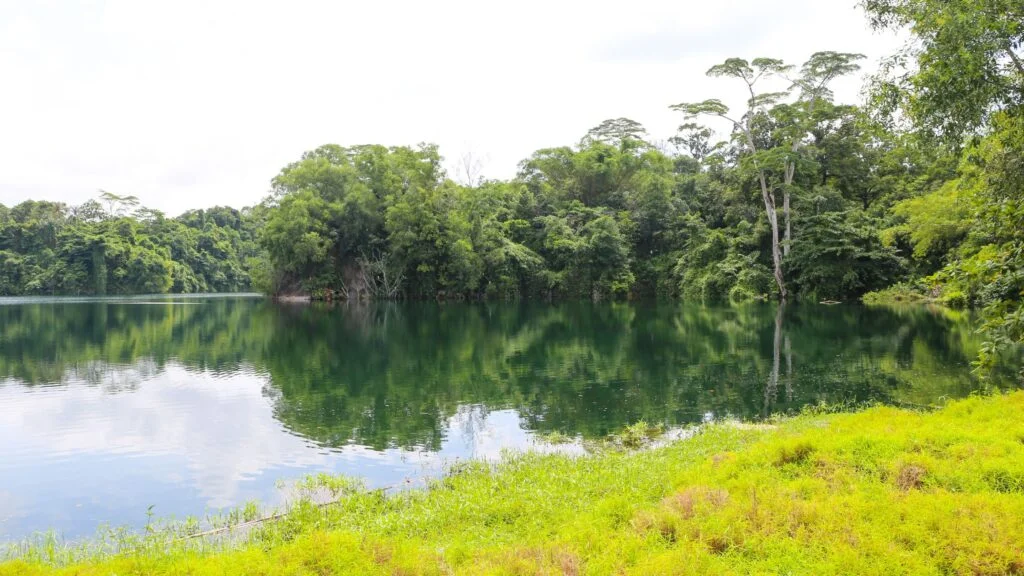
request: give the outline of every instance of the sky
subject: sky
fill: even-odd
[[[741,85],[705,77],[705,70],[729,57],[776,57],[797,65],[819,49],[863,53],[865,72],[900,45],[893,34],[872,32],[854,0],[671,0],[633,0],[627,3],[598,0],[435,1],[262,0],[0,0],[0,203],[11,205],[30,198],[79,204],[103,191],[138,196],[144,205],[175,215],[187,209],[223,205],[240,207],[256,203],[268,193],[271,178],[305,151],[327,143],[405,145],[437,143],[452,176],[466,153],[479,161],[486,178],[510,178],[521,160],[540,148],[573,144],[605,118],[628,117],[644,124],[655,141],[669,138],[683,119],[667,106],[714,97],[741,105]],[[862,77],[836,84],[837,100],[858,102]]]

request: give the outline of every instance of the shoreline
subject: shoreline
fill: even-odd
[[[161,546],[141,538],[120,555],[61,556],[59,551],[28,550],[23,559],[0,564],[0,575],[199,574],[301,573],[336,574],[636,574],[753,572],[830,573],[875,573],[899,567],[901,572],[1002,574],[1024,569],[1024,565],[1024,391],[956,401],[934,412],[878,407],[852,413],[802,415],[773,421],[771,426],[710,425],[689,439],[638,451],[609,450],[577,457],[524,453],[510,456],[498,463],[464,462],[426,488],[387,496],[359,488],[351,480],[320,478],[310,485],[338,493],[339,502],[325,506],[302,504],[275,521],[254,528],[241,543]]]

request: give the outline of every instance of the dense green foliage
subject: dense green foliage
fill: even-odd
[[[1000,348],[1024,339],[1024,156],[1024,6],[1020,2],[994,0],[864,0],[863,5],[876,27],[909,26],[916,41],[881,71],[874,84],[874,103],[884,119],[902,118],[910,121],[910,133],[920,141],[939,146],[960,158],[958,170],[941,185],[894,205],[895,224],[888,232],[891,240],[910,244],[918,264],[912,283],[900,286],[889,294],[913,292],[953,305],[984,308],[991,342],[982,353],[982,362],[990,364]]]
[[[442,170],[436,147],[323,146],[285,168],[274,181],[275,195],[267,201],[267,228],[262,240],[270,259],[269,291],[344,298],[629,297],[674,297],[702,301],[755,299],[792,294],[808,299],[850,300],[897,283],[934,274],[952,261],[985,215],[960,203],[961,190],[977,171],[995,136],[962,154],[960,146],[942,146],[923,129],[895,127],[882,112],[893,110],[886,98],[904,87],[877,81],[879,96],[865,108],[834,104],[828,83],[857,69],[861,55],[819,52],[798,70],[772,59],[731,59],[709,70],[709,75],[740,81],[754,97],[738,116],[718,100],[674,105],[686,121],[668,144],[650,143],[642,126],[628,119],[607,120],[593,129],[574,146],[539,150],[521,163],[518,175],[510,181],[453,182]],[[735,129],[727,140],[714,143],[711,130],[693,121],[710,115],[730,121]],[[791,91],[760,92],[761,82],[793,77]],[[1000,149],[1012,153],[1014,144],[1005,142]]]
[[[530,454],[512,456],[495,465],[475,461],[457,466],[429,488],[385,496],[346,479],[316,478],[306,484],[341,497],[339,502],[324,508],[305,502],[276,521],[264,523],[222,540],[180,539],[198,526],[123,540],[121,553],[43,545],[23,550],[23,559],[0,564],[0,576],[144,574],[238,575],[261,574],[500,574],[509,575],[658,574],[1019,574],[1024,566],[1024,393],[956,402],[938,412],[923,414],[883,407],[846,415],[806,415],[771,426],[712,425],[692,439],[651,450],[628,452],[607,449],[586,457]]]
[[[53,202],[27,201],[10,208],[0,205],[0,295],[96,295],[158,293],[235,292],[251,289],[250,270],[260,266],[261,252],[256,242],[256,223],[253,210],[240,211],[223,207],[189,211],[176,218],[167,218],[160,212],[139,207],[136,198],[103,193],[102,202],[90,201],[75,207]]]
[[[641,127],[624,119],[604,122],[574,146],[540,150],[521,163],[518,177],[508,182],[486,181],[469,187],[452,181],[441,171],[441,159],[435,147],[323,146],[285,168],[275,180],[262,239],[272,263],[271,291],[308,292],[345,298],[626,297],[676,296],[703,301],[767,298],[777,291],[772,269],[773,237],[751,162],[765,166],[774,153],[792,212],[792,239],[785,239],[783,264],[791,286],[804,297],[847,299],[887,286],[907,273],[908,265],[896,247],[883,243],[879,231],[887,228],[887,209],[931,162],[877,126],[858,108],[835,106],[820,96],[812,115],[797,112],[792,103],[751,112],[760,156],[752,160],[742,142],[712,144],[707,129],[685,124],[672,148],[646,142]],[[880,172],[853,158],[867,156],[891,168]],[[806,131],[793,161],[793,130]],[[889,139],[879,144],[878,133]]]

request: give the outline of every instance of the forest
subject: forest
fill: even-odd
[[[102,191],[99,198],[74,207],[48,201],[27,201],[8,209],[0,204],[0,295],[103,295],[212,292],[235,292],[250,289],[252,267],[260,265],[262,252],[258,239],[258,208],[241,210],[224,207],[188,211],[173,219],[158,211],[141,207],[137,198]]]
[[[603,121],[569,146],[538,150],[520,163],[517,176],[509,181],[483,180],[469,158],[458,174],[447,174],[437,146],[325,145],[304,154],[273,178],[270,196],[253,208],[195,210],[174,218],[140,207],[136,199],[107,193],[79,207],[32,201],[0,210],[0,294],[108,294],[255,290],[336,299],[558,299],[671,298],[706,301],[763,299],[849,301],[919,300],[985,310],[992,349],[1024,336],[1024,203],[1024,5],[1008,0],[866,0],[860,4],[875,29],[909,29],[911,42],[869,75],[863,103],[836,103],[830,88],[837,79],[859,72],[863,55],[820,51],[798,66],[770,58],[730,59],[707,70],[720,90],[699,102],[665,103],[678,112],[679,130],[668,142],[652,141],[643,126],[625,117]],[[723,102],[746,97],[745,106],[730,110]],[[708,125],[733,126],[723,139]]]

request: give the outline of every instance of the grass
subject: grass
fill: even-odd
[[[238,542],[216,544],[181,540],[152,545],[143,540],[117,554],[97,552],[74,558],[53,551],[51,561],[40,553],[0,565],[0,575],[123,575],[540,574],[1024,574],[1024,393],[958,401],[932,413],[878,407],[851,414],[808,414],[762,426],[713,425],[690,439],[643,451],[609,450],[583,457],[531,454],[510,455],[499,464],[464,463],[426,489],[389,496],[361,490],[352,481],[313,480],[309,483],[346,495],[339,503],[325,507],[302,503],[277,522],[262,524]]]
[[[618,439],[624,447],[631,448],[639,448],[661,435],[664,431],[662,426],[649,424],[642,420],[634,424],[626,427],[621,434],[618,435]]]
[[[938,303],[942,300],[936,296],[927,294],[925,289],[921,286],[904,283],[899,283],[890,287],[880,290],[867,293],[862,297],[862,301],[866,304],[895,304],[912,303],[916,304],[923,303]]]
[[[861,299],[863,303],[870,305],[930,304],[938,305],[957,310],[963,310],[969,308],[969,302],[966,294],[961,291],[951,287],[937,288],[934,279],[924,279],[914,283],[899,283],[884,289],[867,293]]]
[[[577,440],[575,436],[568,435],[559,431],[555,431],[546,434],[538,435],[539,440],[551,445],[562,445],[571,443]]]

